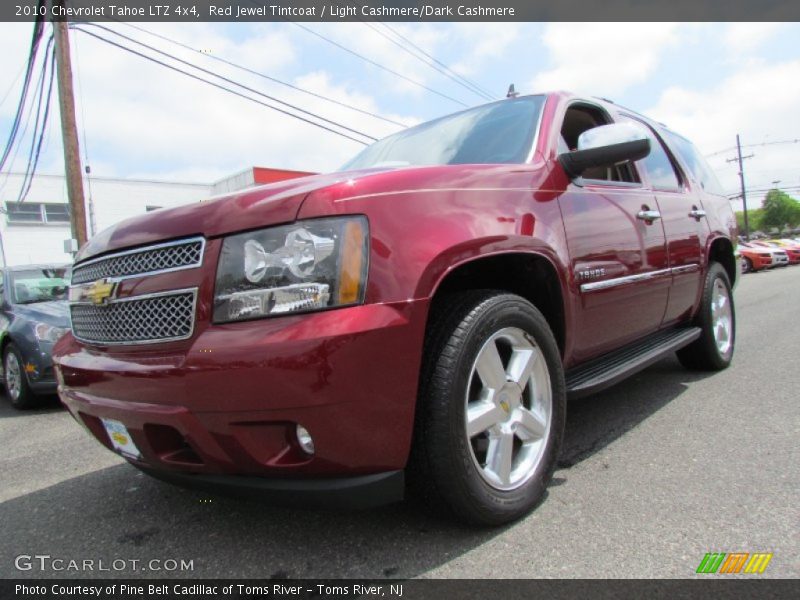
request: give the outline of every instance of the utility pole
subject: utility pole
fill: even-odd
[[[75,110],[68,30],[67,21],[53,21],[57,70],[57,75],[63,144],[72,237],[77,240],[79,247],[86,243],[87,239],[85,207]],[[66,0],[54,0],[54,3],[63,4]]]
[[[743,157],[741,150],[740,137],[737,133],[736,138],[737,157],[731,159],[727,159],[727,162],[738,162],[739,174],[741,190],[741,196],[743,204],[744,228],[744,232],[745,242],[750,240],[749,233],[750,235],[748,216],[745,183],[743,165],[743,160],[755,156],[751,154]]]

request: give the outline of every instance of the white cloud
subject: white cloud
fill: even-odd
[[[646,81],[658,65],[663,53],[678,40],[678,25],[668,23],[552,23],[547,26],[542,41],[549,51],[553,64],[552,68],[539,74],[533,79],[531,87],[535,91],[564,90],[603,96],[616,96],[635,84]]]
[[[510,47],[520,38],[523,29],[520,23],[499,22],[491,23],[480,23],[465,22],[453,24],[453,37],[467,44],[469,52],[451,67],[458,73],[466,76],[479,74],[497,60],[503,60]],[[499,95],[506,90],[493,90]]]
[[[731,23],[727,25],[722,40],[729,52],[738,55],[750,52],[776,34],[783,27],[783,23],[769,23],[765,22],[759,23]]]
[[[16,110],[23,76],[21,72],[25,65],[30,44],[32,25],[28,24],[8,23],[0,23],[0,54],[3,64],[0,68],[0,98],[3,102],[0,106],[0,118],[13,117]]]
[[[415,99],[421,98],[425,91],[419,84],[436,89],[443,86],[437,86],[430,83],[436,73],[413,55],[403,50],[391,41],[392,33],[377,23],[366,23],[355,22],[317,25],[309,27],[328,38],[370,60],[406,77],[404,79],[372,65],[365,64],[363,60],[354,56],[339,48],[327,47],[344,61],[348,61],[358,65],[360,71],[374,74],[373,85],[386,86],[392,91],[401,93]],[[417,26],[409,28],[391,25],[406,37],[429,52],[435,51],[444,38],[444,29],[428,25]]]
[[[85,128],[94,176],[130,176],[210,182],[252,165],[318,171],[332,170],[359,151],[363,146],[154,64],[103,43],[77,31],[73,35],[73,55],[80,130]],[[173,24],[150,25],[146,28],[189,45],[280,78],[365,111],[381,113],[372,96],[345,84],[334,83],[326,72],[316,71],[291,77],[298,72],[298,48],[288,29],[270,25],[247,30],[249,35],[237,40],[227,38],[210,24],[197,24],[190,27]],[[176,46],[121,26],[114,26],[118,31],[268,94],[378,138],[396,131],[399,127],[278,85]],[[62,169],[59,135],[51,135],[51,152],[40,172],[57,172]],[[385,116],[404,123],[414,123],[415,119],[407,114]],[[11,76],[8,69],[0,68],[0,91]],[[51,124],[57,132],[59,115],[54,101]],[[261,101],[292,109],[248,92],[242,92]],[[115,40],[109,33],[88,26],[88,30]],[[31,32],[17,32],[17,45]],[[14,49],[22,65],[25,53]],[[25,167],[18,160],[17,169]]]
[[[429,98],[430,90],[424,90],[423,86],[468,105],[473,105],[483,100],[441,72],[441,65],[431,66],[433,62],[405,41],[392,34],[394,30],[429,55],[435,57],[457,73],[467,75],[478,73],[492,60],[502,56],[519,35],[520,24],[510,23],[407,24],[391,23],[388,29],[379,23],[337,23],[316,26],[315,30],[369,59],[403,75],[405,79],[369,65],[340,49],[329,46],[342,60],[355,61],[359,68],[375,74],[375,85],[381,85],[408,98],[413,102],[421,102]],[[452,48],[464,49],[457,60],[448,65],[447,56]],[[457,103],[452,103],[453,110],[459,109]]]
[[[800,60],[792,60],[776,64],[749,63],[732,75],[706,90],[691,90],[676,85],[663,91],[657,105],[645,112],[693,140],[704,154],[709,154],[733,146],[737,132],[741,137],[743,145],[797,138],[800,133],[800,119],[797,108],[800,104]],[[753,189],[769,187],[774,180],[781,180],[782,185],[800,185],[800,175],[796,169],[800,159],[800,144],[745,147],[744,154],[755,154],[745,164],[747,187]],[[735,191],[739,188],[737,167],[724,161],[736,154],[730,150],[710,158],[726,190]]]

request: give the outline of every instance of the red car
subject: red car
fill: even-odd
[[[183,485],[255,492],[278,501],[368,506],[401,499],[407,486],[468,523],[500,524],[522,516],[542,498],[555,466],[564,430],[567,398],[595,393],[675,351],[689,368],[717,370],[729,366],[736,342],[732,287],[737,278],[735,216],[705,161],[690,142],[649,119],[607,101],[560,93],[512,98],[480,106],[405,130],[368,147],[339,172],[266,185],[209,202],[138,216],[99,234],[81,249],[74,265],[70,294],[72,331],[56,345],[60,397],[71,412],[99,441],[151,475]]]
[[[743,261],[742,270],[745,273],[758,271],[771,268],[776,265],[775,259],[773,253],[768,249],[749,243],[739,242],[738,249]]]
[[[757,247],[769,248],[775,250],[785,252],[788,258],[788,264],[796,264],[800,263],[800,246],[784,245],[769,241],[751,241],[750,244]]]

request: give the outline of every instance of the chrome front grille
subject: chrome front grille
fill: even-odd
[[[194,329],[197,289],[186,289],[117,299],[105,304],[75,303],[70,306],[73,335],[78,339],[88,343],[104,345],[127,344],[139,344],[182,340],[190,337]]]
[[[78,284],[90,282],[105,278],[119,279],[197,267],[201,265],[205,242],[204,238],[191,238],[117,253],[78,264],[73,269],[71,283]]]

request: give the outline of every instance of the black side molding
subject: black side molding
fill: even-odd
[[[691,343],[700,337],[702,330],[698,327],[687,327],[660,332],[649,337],[571,369],[565,374],[568,397],[572,399],[586,396],[616,384],[634,373],[647,367],[669,354],[678,350]]]

